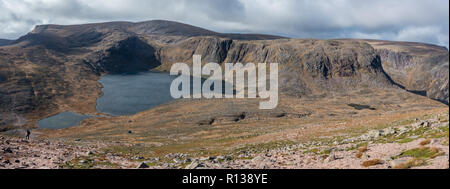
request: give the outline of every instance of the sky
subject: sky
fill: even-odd
[[[159,19],[182,22],[219,32],[236,33],[257,33],[278,35],[295,38],[317,38],[321,39],[338,38],[356,38],[422,42],[449,47],[449,0],[378,0],[374,1],[360,0],[0,0],[0,38],[9,39],[15,39],[31,31],[35,25],[46,24],[64,24],[62,25],[115,21],[130,21],[135,22]]]

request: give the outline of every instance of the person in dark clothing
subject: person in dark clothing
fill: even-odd
[[[29,140],[31,134],[31,130],[29,129],[27,129],[26,134],[26,139]]]

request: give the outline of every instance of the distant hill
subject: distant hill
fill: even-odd
[[[30,33],[34,34],[41,33],[39,34],[48,33],[59,35],[72,35],[78,33],[83,33],[93,31],[110,31],[108,32],[116,31],[139,34],[140,35],[156,35],[179,36],[191,37],[206,36],[213,36],[220,37],[243,40],[257,40],[280,39],[284,37],[270,35],[254,34],[231,34],[214,32],[209,30],[194,26],[173,21],[153,20],[149,21],[135,23],[129,22],[110,22],[93,24],[73,25],[64,26],[62,25],[44,25],[36,26],[34,30]]]

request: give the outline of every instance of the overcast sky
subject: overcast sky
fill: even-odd
[[[92,22],[119,21],[143,21],[157,19],[169,20],[182,22],[220,32],[255,33],[273,34],[297,38],[362,38],[425,42],[449,47],[449,0],[378,0],[374,1],[362,0],[0,0],[0,38],[14,39],[27,33],[37,24],[76,24]]]

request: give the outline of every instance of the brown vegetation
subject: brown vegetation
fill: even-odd
[[[373,160],[369,160],[362,163],[362,166],[367,167],[378,165],[383,163],[383,161],[378,159],[371,159]]]
[[[421,146],[424,146],[430,144],[431,140],[429,139],[425,139],[427,140],[424,140],[421,142],[420,143]]]

